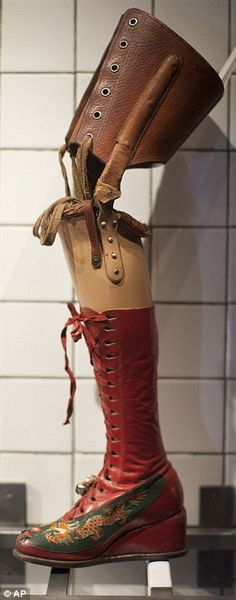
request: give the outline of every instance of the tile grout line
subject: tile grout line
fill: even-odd
[[[58,151],[58,147],[54,146],[53,147],[49,146],[42,146],[38,147],[30,146],[1,146],[0,151],[38,151]],[[198,153],[227,154],[227,148],[214,148],[210,147],[202,148],[204,147],[187,148],[179,148],[177,152],[184,153]],[[236,153],[236,148],[231,148],[231,153]]]
[[[186,229],[193,230],[197,229],[222,230],[227,230],[225,225],[198,225],[184,225],[180,224],[176,225],[172,224],[164,225],[151,225],[151,222],[149,222],[149,225],[152,230],[157,230],[174,229],[178,230],[179,229]],[[27,223],[7,222],[0,222],[0,227],[5,228],[32,228],[35,223]],[[229,225],[228,229],[232,230],[236,229],[236,225]]]
[[[154,299],[153,301],[155,305],[180,306],[197,306],[195,307],[204,306],[214,306],[218,307],[225,306],[225,301],[201,300],[164,300],[160,300]],[[26,304],[36,305],[40,304],[43,305],[53,305],[53,304],[66,306],[71,299],[66,300],[50,299],[39,299],[41,300],[33,299],[25,299],[19,298],[15,299],[5,298],[1,298],[1,303],[5,305],[14,305],[12,304],[21,305]],[[236,300],[227,302],[231,307],[236,305]],[[72,301],[78,303],[77,299],[72,299]]]
[[[152,278],[153,280],[152,272],[153,252],[153,237],[152,216],[152,206],[153,186],[153,169],[151,166],[150,170],[149,181],[149,221],[148,225],[149,225],[151,231],[151,235],[149,239],[149,256],[148,254],[149,262],[148,264],[151,283],[151,288],[153,287],[153,283]]]
[[[63,451],[41,450],[11,450],[1,449],[0,453],[5,454],[39,455],[65,456],[70,456],[72,452],[68,451]],[[184,455],[193,457],[200,456],[200,457],[211,456],[222,457],[222,452],[217,452],[205,451],[207,452],[192,450],[187,450],[183,449],[181,450],[167,450],[168,456],[172,455]],[[98,451],[88,451],[78,450],[74,453],[77,455],[88,456],[102,456],[104,451],[102,449]],[[232,452],[226,453],[231,456],[236,456],[236,452],[230,451]]]
[[[230,192],[230,128],[231,124],[230,120],[231,116],[230,114],[231,86],[229,80],[227,88],[227,129],[226,178],[226,236],[225,281],[225,307],[224,338],[224,380],[223,403],[222,437],[222,485],[226,485],[226,461],[227,433],[226,429],[227,425],[227,389],[228,385],[227,378],[227,361],[228,339],[228,328],[229,306],[229,214]],[[231,0],[228,0],[228,55],[230,55],[231,47]]]
[[[73,25],[74,45],[74,53],[73,58],[74,62],[73,79],[73,104],[74,112],[76,109],[77,85],[76,71],[77,63],[77,0],[74,0],[73,5],[73,17],[74,21]],[[72,426],[71,448],[72,452],[71,463],[71,504],[73,507],[74,501],[74,495],[73,491],[74,487],[75,467],[75,446],[76,442],[75,425],[75,419],[78,416],[75,412],[75,417],[72,421],[71,428]],[[72,366],[74,374],[76,370],[75,368],[76,366],[75,362],[76,360],[75,347],[75,343],[72,346]],[[76,301],[75,292],[72,285],[71,289],[73,301],[74,302]]]
[[[86,71],[80,70],[78,71],[77,72],[75,68],[74,70],[69,70],[63,71],[59,70],[39,71],[14,71],[0,70],[0,75],[52,75],[67,75],[85,74],[92,75],[93,71]]]
[[[1,63],[2,51],[1,53],[2,47],[2,0],[0,0],[0,70],[1,68]],[[1,465],[2,461],[2,451],[0,451],[0,480],[2,481]],[[1,98],[1,85],[2,81],[1,74],[0,75],[0,100]],[[0,135],[1,133],[1,109],[0,111]],[[0,300],[0,308],[2,304],[2,303]],[[1,159],[1,152],[0,154],[0,161]]]
[[[1,376],[2,381],[22,380],[25,381],[42,381],[46,380],[55,381],[63,381],[68,383],[68,376],[52,375],[15,375],[5,374]],[[207,381],[214,382],[221,381],[219,382],[224,382],[224,377],[216,376],[209,376],[205,375],[200,377],[192,375],[159,375],[157,379],[164,381],[190,381],[203,382]],[[95,381],[94,375],[85,375],[75,374],[77,378],[82,381]],[[236,377],[228,377],[228,381],[236,382]]]
[[[155,16],[155,0],[151,0],[151,12],[152,16]]]

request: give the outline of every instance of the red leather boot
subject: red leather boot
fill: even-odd
[[[157,334],[154,307],[111,310],[100,313],[84,308],[79,316],[72,305],[73,318],[69,320],[76,326],[72,337],[79,339],[82,330],[88,344],[98,386],[106,425],[107,445],[103,467],[99,475],[84,486],[85,493],[72,509],[58,520],[48,525],[25,531],[17,538],[15,556],[27,561],[52,566],[84,566],[106,562],[133,559],[164,559],[185,554],[185,515],[182,488],[176,473],[167,458],[163,446],[159,425],[157,409]]]

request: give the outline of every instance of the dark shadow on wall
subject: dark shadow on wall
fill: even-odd
[[[189,139],[187,147],[178,152],[165,167],[161,181],[155,193],[155,182],[158,178],[155,167],[153,174],[153,201],[150,225],[156,227],[153,232],[152,240],[144,243],[145,250],[151,252],[153,296],[157,304],[157,319],[159,327],[160,353],[159,374],[161,378],[218,378],[224,376],[224,324],[225,308],[219,305],[219,296],[224,302],[226,281],[225,254],[222,259],[221,270],[218,274],[218,293],[216,298],[201,270],[199,259],[199,246],[203,237],[207,235],[206,227],[215,228],[226,224],[227,180],[227,139],[224,134],[211,118],[207,117]],[[199,395],[195,394],[199,414],[196,418],[202,430],[201,437],[205,439],[205,446],[212,452],[221,452],[224,432],[222,427],[217,445],[216,437],[209,429],[209,419],[201,408],[201,386],[198,386]],[[164,423],[168,441],[171,437],[172,423]],[[223,422],[223,390],[222,400],[217,417]],[[184,435],[179,452],[191,451],[185,445]],[[180,414],[179,427],[183,432],[183,420]],[[173,273],[173,266],[177,261],[178,271]],[[222,247],[225,253],[226,237]],[[212,420],[214,415],[214,407],[212,403]],[[211,258],[215,251],[211,247]],[[213,263],[213,269],[219,266]],[[221,228],[220,234],[225,235]],[[175,419],[175,429],[178,424]],[[191,423],[185,425],[191,427]]]

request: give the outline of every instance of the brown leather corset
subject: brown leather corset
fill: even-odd
[[[90,83],[76,111],[66,137],[66,142],[71,155],[75,153],[87,132],[93,135],[93,153],[102,163],[106,163],[113,148],[118,134],[143,91],[167,57],[172,54],[178,57],[181,65],[172,83],[146,125],[127,166],[141,166],[156,163],[166,163],[191,132],[220,99],[224,90],[222,82],[218,75],[205,59],[183,39],[165,25],[152,16],[139,9],[129,9],[122,15],[114,34]]]

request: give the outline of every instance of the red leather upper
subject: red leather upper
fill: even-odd
[[[158,341],[154,307],[149,308],[113,310],[103,312],[100,316],[90,309],[84,308],[78,316],[78,332],[74,321],[75,328],[73,334],[75,341],[80,337],[82,320],[82,330],[88,345],[98,385],[107,431],[107,446],[103,467],[96,480],[74,507],[60,519],[65,522],[108,503],[157,472],[164,476],[164,487],[162,493],[138,516],[130,523],[121,527],[121,531],[94,549],[81,552],[76,548],[69,558],[78,555],[79,561],[105,552],[114,539],[138,528],[164,523],[161,545],[170,544],[172,551],[184,547],[184,523],[181,527],[181,542],[171,539],[166,527],[171,517],[183,514],[183,497],[182,486],[174,469],[167,459],[163,446],[159,426],[157,406],[157,371]],[[58,554],[33,545],[33,529],[17,538],[17,549],[24,554],[47,558],[58,558]],[[147,546],[150,550],[153,544],[152,537],[152,529],[150,529]],[[60,559],[68,559],[68,555],[60,552]],[[155,548],[159,548],[160,538],[154,542]],[[23,542],[27,533],[29,537],[28,543]],[[124,540],[122,542],[122,552],[125,552]],[[140,543],[139,537],[137,541],[136,546]],[[143,548],[146,547],[142,538]]]
[[[107,430],[107,447],[106,466],[108,475],[118,483],[124,484],[137,483],[157,471],[161,471],[167,463],[161,437],[157,412],[157,363],[158,341],[154,307],[139,309],[132,309],[112,310],[105,313],[108,319],[107,323],[95,323],[88,321],[85,326],[98,340],[92,355],[92,359],[98,384]],[[82,314],[87,317],[92,312],[88,309],[83,309]]]
[[[166,457],[160,431],[157,407],[157,377],[158,337],[153,306],[139,309],[121,309],[105,311],[100,314],[105,320],[97,320],[98,314],[88,308],[82,308],[80,318],[84,318],[83,331],[90,353],[98,386],[106,426],[107,446],[102,470],[99,474],[96,486],[92,486],[82,499],[62,518],[67,519],[73,518],[81,511],[86,512],[92,510],[97,502],[101,505],[116,497],[157,472],[170,475],[173,470]]]

